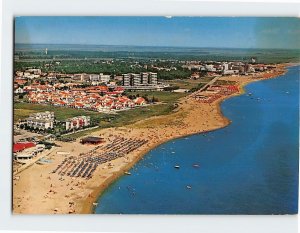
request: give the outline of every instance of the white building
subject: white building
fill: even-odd
[[[81,74],[74,74],[73,79],[75,81],[83,81],[81,82],[86,81],[90,81],[91,78],[90,75],[83,73]]]
[[[93,82],[97,82],[101,79],[99,79],[99,75],[95,74],[91,74],[90,77],[90,81]]]
[[[35,113],[30,115],[26,120],[26,125],[35,129],[44,130],[49,129],[53,129],[54,125],[54,112],[51,112],[47,111],[45,112]]]
[[[103,83],[107,83],[105,84],[109,83],[111,78],[110,75],[105,75],[102,73],[101,72],[99,76],[100,78],[100,82]]]
[[[24,150],[20,152],[14,154],[14,159],[17,160],[26,160],[31,159],[35,157],[36,157],[37,154],[45,150],[45,145],[43,144],[38,144],[34,147],[32,147]]]
[[[211,64],[211,65],[206,64],[205,67],[207,71],[214,72],[216,71],[216,67],[215,69],[214,65]]]
[[[20,87],[18,88],[14,91],[14,93],[19,94],[25,93],[24,92],[24,90]]]
[[[91,125],[90,124],[90,117],[88,116],[80,116],[72,118],[66,120],[66,130],[78,129],[83,127]]]
[[[157,73],[150,72],[149,75],[149,83],[155,85],[159,84],[158,83],[157,77]]]
[[[39,75],[41,75],[42,71],[41,73],[41,69],[27,69],[26,71],[32,74]]]
[[[149,82],[149,73],[141,73],[141,80],[142,84],[147,85]]]
[[[21,77],[24,75],[24,72],[20,71],[16,71],[16,76]]]
[[[229,68],[229,64],[227,63],[223,63],[222,65],[223,71],[227,71]]]
[[[133,86],[140,85],[141,83],[141,74],[132,74],[131,77],[132,75]]]
[[[130,74],[123,74],[123,86],[130,86]]]
[[[138,86],[145,85],[143,86],[150,85],[156,85],[158,84],[157,77],[157,73],[149,72],[143,72],[145,73],[135,74],[123,74],[123,86]]]

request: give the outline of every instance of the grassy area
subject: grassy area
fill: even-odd
[[[169,80],[165,82],[173,86],[177,86],[182,89],[189,89],[193,88],[197,86],[199,82],[198,80],[194,80],[186,79],[182,80],[176,79],[178,80]]]
[[[211,81],[211,80],[215,78],[214,76],[205,76],[207,77],[203,77],[199,79],[199,82],[203,83],[207,83]]]
[[[16,122],[21,119],[27,118],[30,114],[37,112],[37,111],[26,109],[14,109],[14,121]]]
[[[101,118],[108,114],[97,113],[99,112],[88,111],[80,109],[75,109],[62,107],[58,107],[46,105],[33,104],[27,103],[15,103],[14,106],[14,121],[18,121],[19,119],[23,119],[27,117],[32,113],[38,112],[49,111],[53,111],[57,120],[64,120],[71,117],[74,117],[82,115],[90,116],[92,121],[103,119]]]
[[[237,83],[235,81],[225,80],[216,80],[214,83],[214,85],[234,85]]]
[[[168,103],[177,101],[180,98],[185,96],[187,94],[183,93],[166,92],[164,91],[133,91],[135,92],[131,91],[133,92],[129,92],[126,94],[131,95],[148,96],[148,98],[152,98],[153,96],[159,100],[160,102],[164,102]]]
[[[196,80],[186,79],[180,80],[178,79],[174,80],[170,80],[164,81],[167,83],[173,86],[177,86],[182,89],[190,89],[188,90],[199,87],[199,84],[205,84],[212,80],[215,77],[201,77],[200,79]]]

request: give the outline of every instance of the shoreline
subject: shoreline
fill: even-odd
[[[94,203],[99,199],[106,189],[124,175],[124,173],[134,167],[136,163],[137,163],[148,153],[152,150],[161,145],[170,141],[190,136],[211,132],[227,127],[227,126],[232,122],[225,117],[224,118],[229,121],[228,122],[227,124],[219,128],[209,130],[200,132],[183,135],[176,137],[172,138],[168,140],[153,144],[152,146],[144,150],[136,157],[135,156],[135,160],[129,163],[125,166],[121,168],[120,169],[116,174],[116,177],[112,176],[97,189],[94,190],[91,195],[96,197],[97,198],[93,198],[83,201],[83,206],[81,211],[80,214],[95,214],[94,211],[95,208],[93,204]],[[223,99],[223,100],[219,102],[222,102],[226,99]]]
[[[224,125],[218,128],[205,131],[200,131],[200,132],[183,135],[169,139],[170,140],[163,141],[155,144],[139,154],[134,161],[121,169],[119,171],[116,178],[112,176],[103,184],[99,188],[94,190],[92,194],[97,198],[90,199],[83,201],[83,206],[81,214],[95,214],[95,207],[93,204],[98,200],[108,187],[114,183],[124,175],[124,172],[132,168],[141,159],[148,153],[152,150],[161,145],[170,141],[190,136],[210,132],[224,128],[231,124],[232,121],[226,117],[223,113],[221,108],[221,104],[226,100],[233,97],[238,96],[245,94],[245,87],[249,84],[258,81],[268,80],[269,78],[265,79],[255,79],[249,82],[239,85],[239,92],[225,97],[218,100],[214,102],[219,115],[220,115],[225,123]],[[283,66],[284,71],[280,74],[276,74],[272,79],[283,75],[287,72],[287,67],[298,65],[296,64],[287,65],[289,64]]]
[[[25,198],[14,196],[27,189],[31,182],[36,182],[30,177],[21,183],[21,190],[16,191],[13,195],[14,204],[16,199],[20,200],[13,209],[13,213],[31,213],[30,211],[49,214],[57,204],[59,211],[53,212],[58,214],[68,213],[93,214],[95,208],[93,204],[98,200],[106,189],[120,178],[127,171],[131,168],[150,151],[160,145],[172,140],[193,135],[214,131],[228,126],[232,121],[225,116],[224,117],[221,107],[222,102],[232,97],[241,95],[245,93],[245,86],[256,81],[261,81],[280,76],[286,73],[290,63],[278,64],[275,71],[270,77],[264,78],[260,78],[252,76],[230,76],[220,77],[220,80],[230,80],[237,81],[239,91],[229,95],[223,96],[211,103],[200,103],[195,100],[191,99],[189,95],[180,99],[178,108],[173,112],[167,115],[152,117],[135,123],[131,125],[115,128],[100,129],[92,134],[102,134],[106,133],[110,135],[124,135],[124,132],[132,137],[144,136],[144,133],[151,138],[150,136],[155,137],[142,149],[138,149],[125,157],[110,161],[114,165],[114,169],[107,168],[107,164],[102,165],[96,170],[95,175],[91,180],[78,182],[75,184],[73,179],[66,178],[66,181],[57,181],[51,177],[49,181],[44,178],[48,173],[35,165],[24,173],[34,174],[40,175],[40,182],[43,182],[44,187],[39,187],[42,193],[49,189],[50,184],[54,183],[54,187],[61,185],[61,194],[58,190],[57,194],[50,196],[51,190],[45,195],[47,200],[45,200],[42,195],[39,200],[30,204],[26,203]],[[70,212],[68,206],[64,204],[71,201],[75,203],[75,207],[74,212]],[[70,184],[72,192],[68,195],[65,187]],[[87,149],[87,147],[78,146],[78,153]],[[46,203],[44,209],[35,209],[42,203]],[[61,144],[66,148],[71,149],[73,145]],[[27,194],[27,202],[32,199],[32,195]],[[49,172],[56,164],[49,165]],[[25,200],[25,208],[21,199]]]

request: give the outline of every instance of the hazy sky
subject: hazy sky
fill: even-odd
[[[162,17],[17,17],[15,20],[15,39],[16,43],[70,44],[122,45],[163,46],[206,47],[247,48],[300,48],[300,20],[297,18],[265,18],[231,17],[227,18],[219,17],[174,17],[170,18]]]

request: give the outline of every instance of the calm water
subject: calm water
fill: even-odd
[[[164,144],[151,151],[138,163],[130,171],[132,176],[123,176],[107,189],[99,199],[99,204],[94,212],[98,214],[116,214],[120,213],[129,214],[276,214],[297,213],[298,183],[298,144],[299,114],[299,67],[291,67],[287,74],[276,79],[269,80],[253,83],[247,86],[245,95],[226,100],[222,105],[223,114],[233,121],[228,127],[210,133],[191,136],[187,138],[177,139]],[[174,165],[180,165],[180,169],[175,169]],[[192,165],[199,164],[198,168]],[[246,95],[252,92],[252,96]]]

